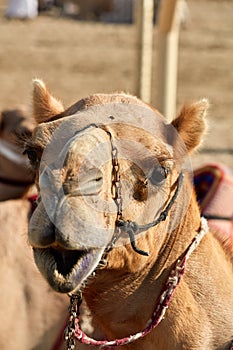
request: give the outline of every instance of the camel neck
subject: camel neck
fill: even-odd
[[[110,339],[118,337],[123,337],[127,328],[132,334],[144,328],[153,311],[153,308],[161,293],[161,288],[165,283],[173,268],[178,258],[182,257],[184,253],[196,235],[200,228],[200,215],[196,203],[195,205],[194,197],[190,204],[189,209],[182,222],[176,230],[169,235],[164,248],[160,250],[156,259],[156,254],[151,253],[150,258],[133,256],[136,259],[148,259],[141,269],[138,269],[133,272],[127,272],[104,270],[99,272],[93,282],[87,290],[86,297],[87,303],[96,321],[101,327],[108,338]],[[144,302],[147,295],[153,296],[153,300],[148,301],[148,303]],[[191,221],[190,217],[195,215],[195,219]],[[127,320],[121,317],[127,314]],[[112,324],[112,319],[114,319],[114,324]],[[124,311],[127,307],[127,313]],[[114,304],[111,300],[115,300]]]
[[[191,199],[188,210],[175,230],[167,233],[163,244],[159,252],[154,266],[155,272],[154,279],[161,274],[164,270],[169,269],[172,265],[183,253],[187,247],[187,246],[192,240],[194,238],[200,227],[200,214],[199,209],[196,202],[194,193],[193,192]]]
[[[107,349],[109,345],[114,346],[116,345],[124,345],[135,341],[149,334],[163,319],[172,298],[175,290],[177,286],[178,286],[182,276],[184,273],[187,261],[191,255],[197,247],[208,230],[208,225],[206,220],[202,217],[199,231],[195,237],[189,245],[184,253],[182,258],[177,260],[165,283],[159,298],[156,303],[151,317],[147,323],[143,330],[122,338],[118,338],[114,340],[103,340],[99,341],[89,337],[80,329],[79,325],[79,321],[77,319],[77,326],[75,330],[75,337],[80,341],[86,344],[91,344],[96,346],[100,345]],[[78,305],[81,303],[81,296],[75,296],[71,297],[71,307],[75,307],[74,306],[78,300]],[[79,316],[79,306],[78,306],[77,313]],[[70,320],[71,324],[74,321]],[[141,300],[141,306],[143,303]]]

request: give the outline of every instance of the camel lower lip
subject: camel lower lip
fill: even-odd
[[[78,290],[95,269],[97,267],[103,253],[103,249],[75,250],[61,250],[50,248],[40,249],[42,248],[34,248],[34,256],[37,267],[53,289],[58,292],[63,293],[69,293],[75,290]]]

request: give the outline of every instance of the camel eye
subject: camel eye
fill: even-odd
[[[26,149],[23,153],[23,154],[27,154],[29,160],[31,164],[32,165],[36,165],[38,162],[39,161],[38,156],[36,151],[32,149]]]
[[[154,168],[150,175],[149,174],[149,179],[152,184],[152,185],[157,186],[163,183],[167,177],[168,173],[167,169],[162,166],[157,166],[159,167]]]

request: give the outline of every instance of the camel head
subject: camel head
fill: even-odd
[[[33,99],[34,116],[37,126],[26,142],[25,149],[35,173],[39,194],[38,205],[31,219],[29,229],[29,241],[33,248],[35,261],[40,271],[55,290],[63,293],[72,292],[80,288],[94,272],[109,271],[121,273],[128,273],[139,269],[151,259],[155,259],[166,239],[165,232],[174,228],[188,207],[190,198],[187,184],[182,187],[178,196],[185,197],[180,205],[175,204],[169,212],[176,222],[172,227],[170,218],[151,229],[145,229],[129,238],[128,232],[120,227],[121,223],[135,223],[142,226],[151,222],[158,216],[174,195],[180,173],[184,171],[183,167],[188,153],[192,152],[200,143],[205,127],[204,117],[208,104],[205,99],[183,108],[177,118],[170,124],[152,107],[132,96],[121,93],[117,94],[97,94],[81,100],[66,110],[58,100],[52,96],[43,82],[34,80]],[[132,239],[143,253],[150,252],[150,257],[137,253],[133,250]],[[99,270],[104,256],[108,264]]]

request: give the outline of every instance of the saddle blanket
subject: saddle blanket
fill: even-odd
[[[194,184],[197,196],[197,198],[201,211],[202,215],[208,219],[210,229],[229,251],[233,253],[233,173],[230,169],[223,165],[215,163],[210,163],[199,168],[194,171]]]

